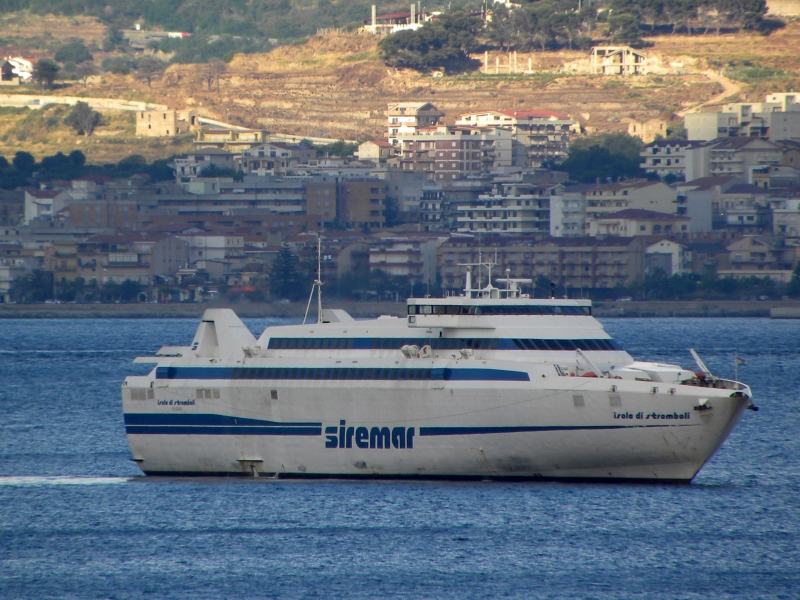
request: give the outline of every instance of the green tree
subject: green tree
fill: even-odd
[[[44,58],[38,61],[34,67],[32,75],[33,80],[39,84],[43,88],[51,89],[57,77],[60,70],[59,66],[53,60]]]
[[[87,103],[78,101],[74,106],[68,116],[65,118],[64,123],[75,130],[78,135],[90,136],[93,132],[95,128],[104,124],[102,116],[99,112],[93,110]]]
[[[15,169],[23,173],[30,173],[33,169],[35,167],[36,161],[33,155],[24,151],[18,151],[13,158],[12,163]]]
[[[87,61],[93,60],[93,57],[81,39],[74,39],[58,47],[55,52],[54,57],[55,61],[62,63],[71,62],[76,64]]]
[[[450,72],[456,72],[476,68],[480,62],[470,59],[469,54],[475,50],[479,43],[478,36],[482,30],[481,20],[461,12],[443,14],[438,20],[430,22],[416,31],[402,31],[385,37],[379,43],[380,57],[390,66],[401,68],[409,68],[422,71],[434,68],[443,68]]]
[[[622,154],[612,153],[606,148],[598,146],[593,146],[587,149],[571,148],[568,157],[562,164],[560,168],[569,172],[570,180],[586,183],[591,183],[599,180],[627,178],[644,176],[644,172],[641,167],[638,159],[631,159]]]
[[[630,45],[635,47],[643,44],[637,19],[633,15],[627,14],[611,14],[608,19],[608,33],[611,37],[614,43]]]
[[[269,274],[269,279],[270,291],[273,297],[277,299],[288,299],[292,301],[298,301],[304,294],[304,288],[300,270],[299,259],[297,255],[292,252],[288,246],[283,246],[276,256]]]
[[[54,298],[53,272],[36,269],[29,273],[18,278],[13,281],[10,292],[11,297],[17,302],[24,303],[30,303],[43,302]]]

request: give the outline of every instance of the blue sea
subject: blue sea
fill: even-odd
[[[435,598],[800,598],[800,322],[753,319],[606,319],[605,328],[634,356],[693,365],[687,348],[694,347],[714,373],[732,377],[734,350],[747,361],[738,374],[753,389],[760,412],[746,412],[738,427],[691,485],[623,484],[150,479],[142,476],[130,458],[121,415],[120,383],[127,374],[145,373],[147,368],[130,362],[165,345],[188,344],[198,323],[193,320],[0,320],[0,598]],[[257,334],[271,321],[252,318],[247,324]]]

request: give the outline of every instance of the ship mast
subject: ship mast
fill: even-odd
[[[317,260],[318,264],[316,272],[316,278],[313,283],[303,321],[305,325],[310,308],[310,305],[314,295],[315,289],[317,293],[317,323],[322,323],[322,311],[321,288],[323,284],[321,280],[321,234],[317,232]]]

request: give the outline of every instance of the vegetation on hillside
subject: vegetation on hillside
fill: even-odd
[[[33,155],[24,151],[18,151],[10,161],[0,154],[0,188],[12,190],[20,186],[36,184],[53,180],[70,180],[87,175],[99,175],[114,178],[130,177],[135,174],[144,174],[149,176],[151,181],[164,181],[174,178],[174,172],[169,166],[169,160],[158,160],[148,163],[139,155],[131,155],[115,164],[96,165],[86,164],[86,157],[81,151],[75,150],[67,155],[59,152],[54,155],[44,157],[38,163]]]
[[[379,13],[408,9],[409,3],[401,0],[220,0],[213,2],[200,2],[196,0],[163,0],[142,2],[138,0],[5,0],[0,3],[0,14],[26,10],[36,14],[79,15],[93,16],[109,26],[111,30],[129,29],[136,23],[141,23],[145,29],[189,32],[198,36],[182,40],[172,40],[162,45],[178,48],[224,45],[223,52],[201,57],[198,61],[205,61],[211,56],[223,57],[224,52],[238,51],[247,46],[264,48],[268,38],[283,40],[298,38],[316,33],[318,28],[343,28],[358,25],[371,15],[371,4],[377,4]],[[450,3],[454,8],[466,5],[469,0],[456,0]],[[207,36],[215,36],[209,45]],[[472,0],[471,4],[478,6],[478,2]],[[181,60],[178,62],[199,62]]]
[[[723,30],[755,29],[766,31],[779,25],[775,22],[765,20],[766,0],[612,0],[601,8],[574,0],[520,0],[521,5],[510,9],[498,4],[492,7],[492,17],[485,28],[479,19],[467,17],[464,13],[448,13],[415,31],[402,31],[387,37],[380,42],[381,56],[388,65],[423,70],[443,67],[450,71],[455,66],[463,67],[469,53],[480,47],[495,47],[505,51],[517,50],[522,51],[587,48],[600,38],[616,43],[640,47],[648,44],[642,36],[660,33],[719,33]]]

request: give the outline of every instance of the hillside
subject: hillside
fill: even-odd
[[[796,21],[768,37],[753,33],[696,36],[664,36],[653,38],[653,47],[646,50],[649,56],[659,57],[661,65],[679,64],[674,73],[623,78],[565,74],[556,72],[563,64],[587,58],[586,51],[537,52],[517,55],[521,70],[531,58],[535,75],[469,75],[435,78],[429,75],[387,68],[377,57],[375,37],[354,34],[315,36],[303,45],[279,47],[268,54],[237,56],[229,65],[219,93],[209,92],[197,76],[197,65],[173,65],[165,78],[168,83],[154,84],[151,90],[129,78],[106,78],[106,83],[94,89],[110,96],[134,89],[138,96],[171,105],[198,107],[225,120],[226,112],[231,122],[295,134],[356,139],[382,135],[385,105],[396,100],[430,100],[446,111],[450,120],[463,111],[485,108],[547,109],[568,112],[589,127],[601,130],[624,130],[627,120],[650,118],[664,112],[680,112],[712,98],[724,89],[705,72],[721,72],[740,80],[740,98],[758,99],[766,90],[800,89],[800,22]],[[509,56],[503,55],[500,63],[506,64]]]
[[[194,107],[204,114],[239,124],[299,135],[354,139],[382,136],[386,103],[401,100],[431,101],[447,112],[448,123],[467,110],[507,108],[555,110],[571,114],[590,131],[626,131],[628,122],[692,109],[710,101],[760,100],[765,92],[800,89],[800,22],[794,21],[768,37],[755,33],[691,36],[663,36],[650,38],[654,45],[645,52],[669,72],[626,78],[568,74],[560,71],[564,64],[587,59],[587,51],[537,52],[517,55],[521,71],[531,59],[534,75],[469,75],[435,78],[425,74],[388,68],[377,58],[376,41],[372,36],[351,34],[314,36],[303,44],[278,47],[268,54],[240,55],[230,61],[219,90],[210,91],[198,77],[201,65],[172,65],[161,80],[154,81],[151,88],[132,76],[104,74],[96,84],[84,89],[82,84],[63,88],[55,93],[134,99],[162,103],[178,108]],[[183,150],[187,145],[152,139],[134,141],[131,121],[98,130],[98,135],[85,141],[60,128],[29,134],[26,140],[15,139],[20,115],[1,114],[0,119],[0,154],[26,148],[38,156],[76,143],[93,162],[109,162],[124,152],[141,154],[150,160]],[[723,85],[734,93],[725,98]],[[501,64],[507,64],[508,54],[500,57]]]

